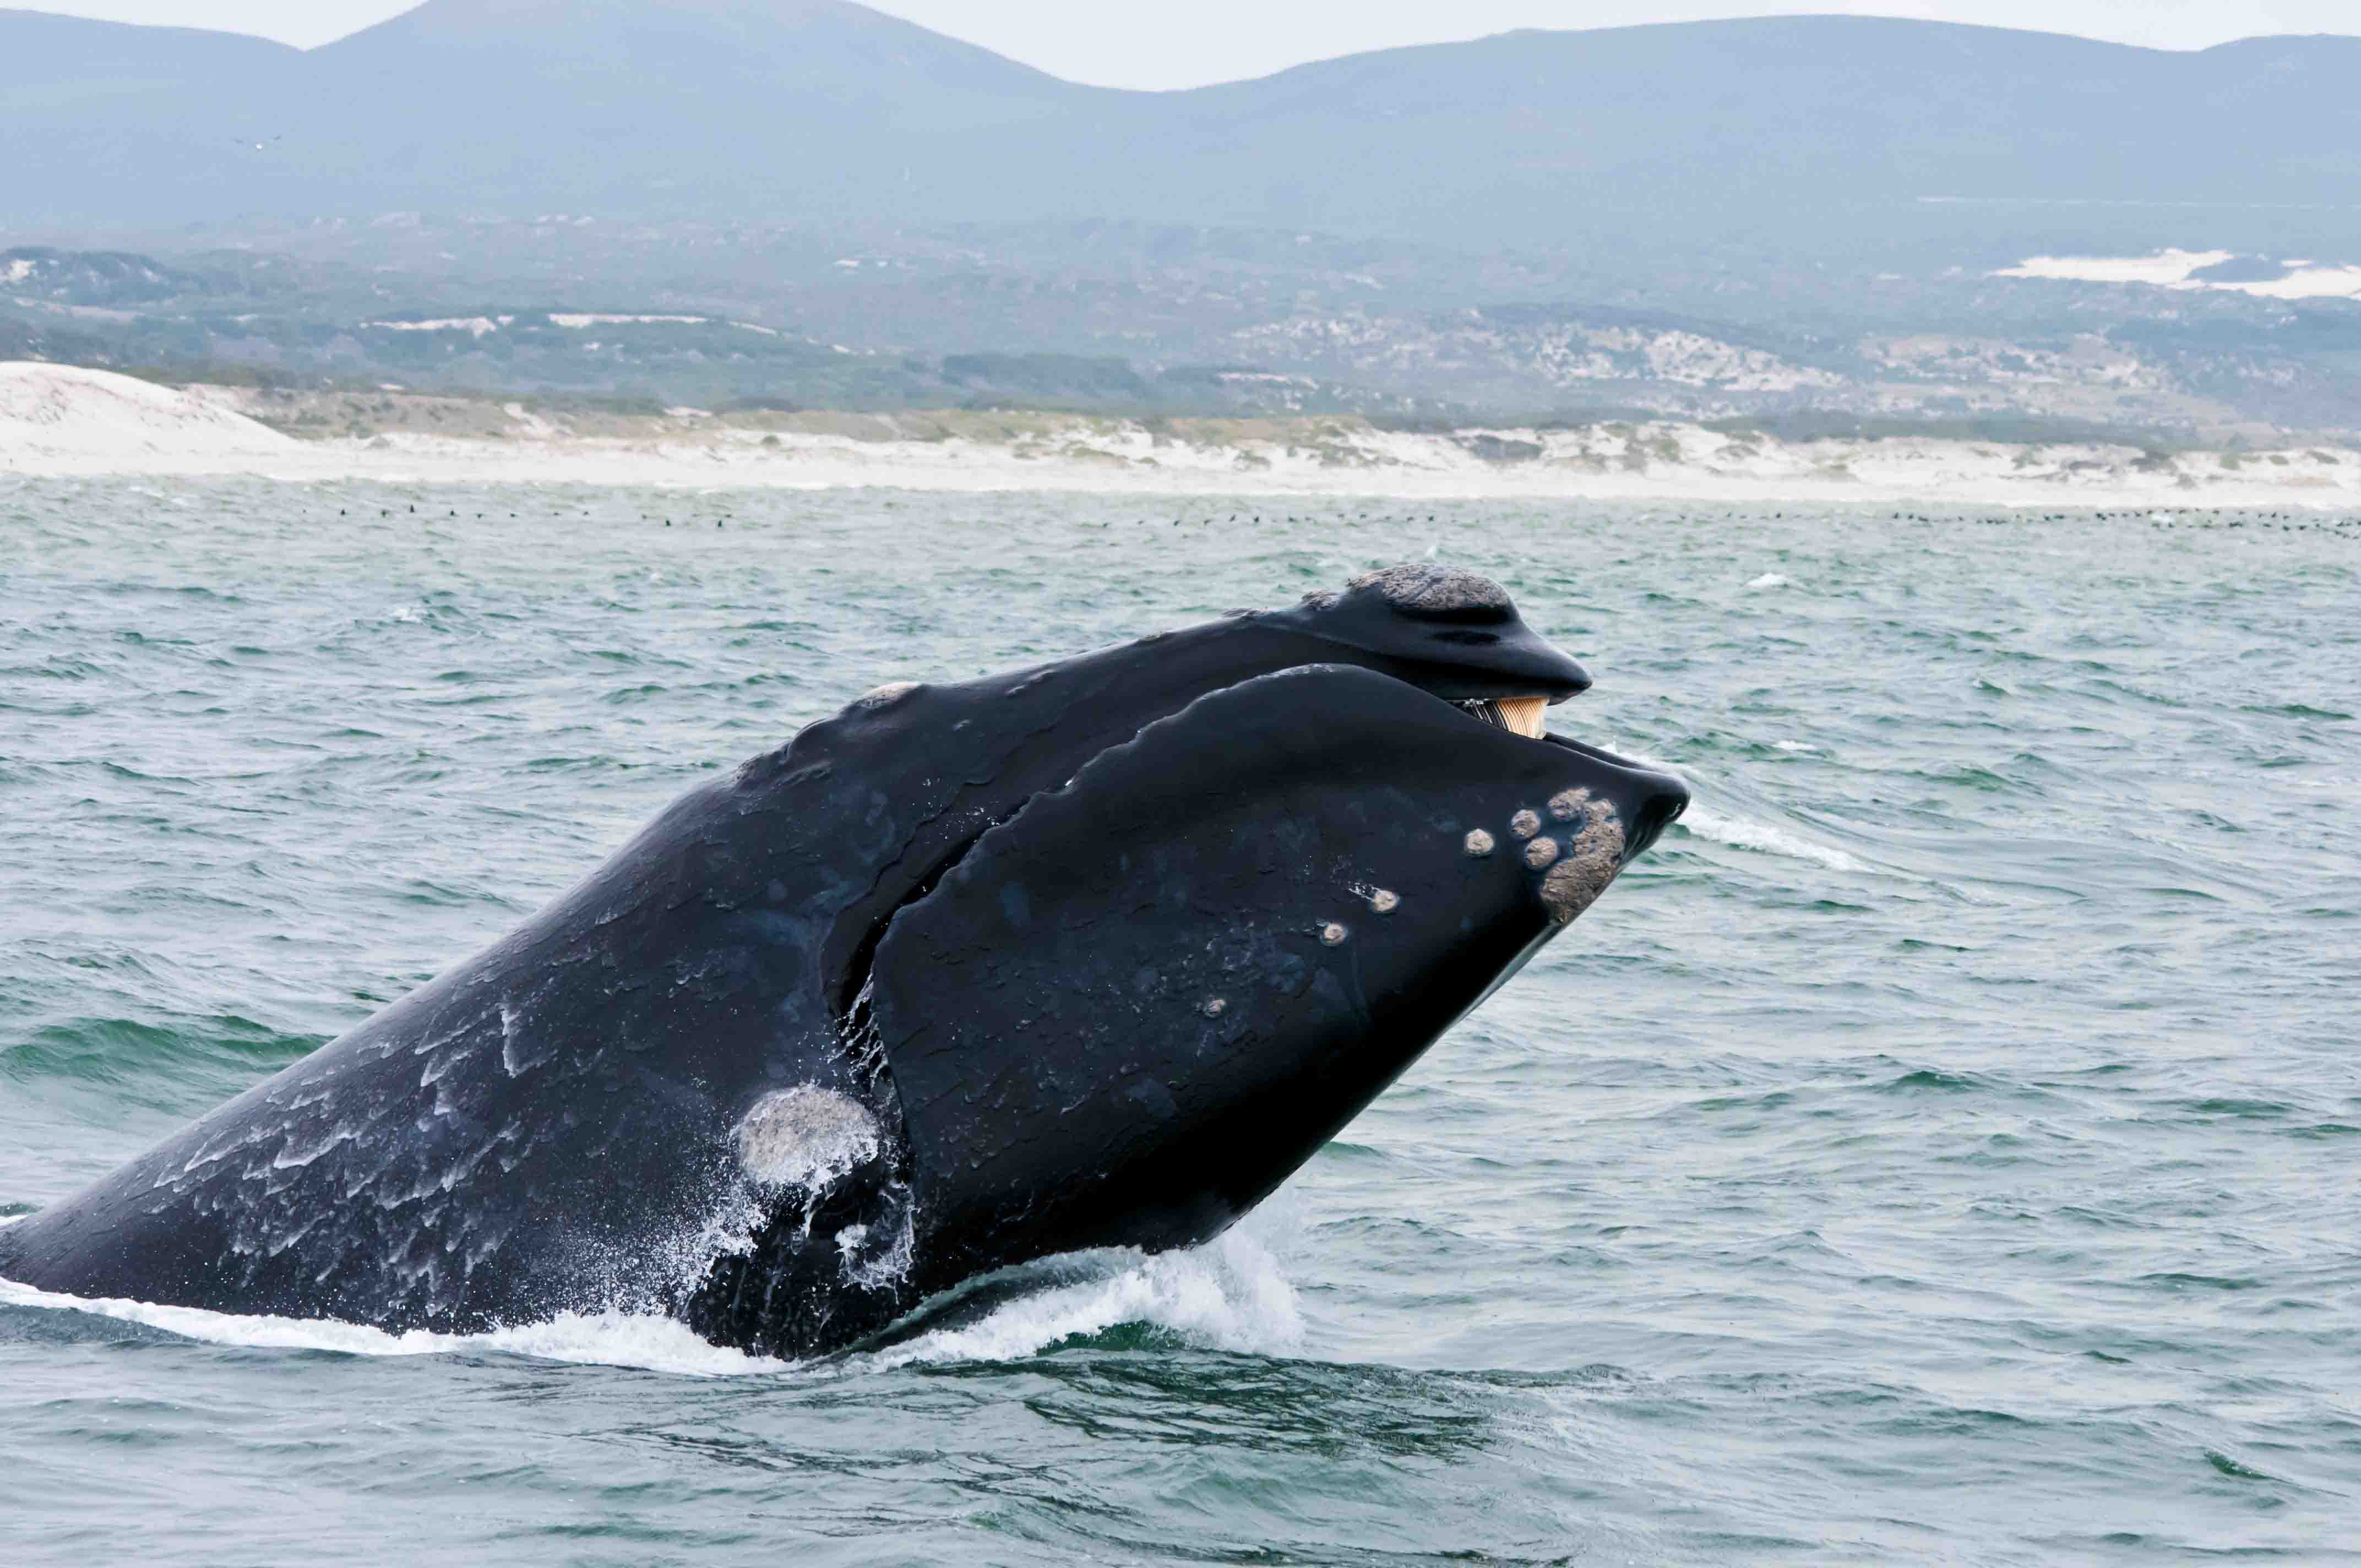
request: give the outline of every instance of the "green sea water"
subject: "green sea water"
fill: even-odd
[[[1301,594],[1377,563],[1433,558],[1492,574],[1599,682],[1553,726],[1681,771],[1697,804],[1596,907],[1234,1234],[1192,1254],[1060,1259],[986,1304],[880,1351],[797,1366],[746,1360],[657,1322],[608,1316],[447,1341],[65,1299],[0,1283],[0,1561],[11,1563],[2010,1563],[2361,1559],[2361,520],[2308,513],[2091,513],[1004,496],[0,480],[0,1213],[51,1203],[504,932],[676,794],[886,679],[959,679]]]

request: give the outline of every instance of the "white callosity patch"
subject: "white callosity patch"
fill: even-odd
[[[919,683],[904,681],[884,684],[855,698],[850,707],[856,709],[875,710],[889,707],[903,697],[918,689]]]
[[[740,1179],[724,1184],[702,1228],[675,1246],[670,1266],[673,1277],[692,1287],[724,1255],[753,1254],[766,1228],[784,1222],[799,1231],[798,1245],[810,1245],[823,1197],[839,1182],[865,1168],[880,1174],[886,1146],[883,1127],[868,1107],[839,1091],[806,1084],[763,1095],[739,1123],[735,1137]],[[904,1201],[888,1205],[892,1215],[885,1229],[868,1223],[845,1224],[831,1238],[844,1279],[867,1288],[883,1288],[907,1273],[914,1244],[913,1217],[906,1194],[896,1183],[885,1189]]]
[[[736,1136],[741,1167],[751,1179],[766,1186],[800,1188],[816,1193],[879,1156],[884,1144],[880,1125],[865,1106],[840,1092],[809,1084],[764,1095],[741,1122]]]
[[[1482,828],[1476,828],[1468,831],[1463,841],[1464,851],[1470,857],[1480,858],[1490,855],[1497,845],[1492,834]]]

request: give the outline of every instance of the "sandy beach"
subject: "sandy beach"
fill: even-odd
[[[862,412],[670,410],[660,414],[535,410],[522,402],[385,392],[293,392],[200,386],[176,389],[104,371],[17,361],[0,365],[0,474],[23,476],[246,475],[291,480],[629,484],[691,488],[887,488],[952,492],[1043,490],[1204,496],[1323,495],[1723,501],[1916,502],[2002,507],[2293,507],[2334,510],[2361,506],[2361,450],[2346,445],[2234,451],[2178,451],[2086,443],[2032,444],[1923,436],[1793,441],[1675,422],[1611,422],[1565,429],[1477,428],[1409,433],[1347,418],[1137,420],[987,411]]]

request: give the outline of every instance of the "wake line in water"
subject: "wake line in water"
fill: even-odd
[[[1815,862],[1832,870],[1851,872],[1871,870],[1864,862],[1839,848],[1819,844],[1775,825],[1725,816],[1701,805],[1693,805],[1676,825],[1696,836],[1735,848],[1777,854]]]
[[[1292,1288],[1265,1248],[1234,1233],[1199,1248],[1168,1255],[1102,1254],[1089,1261],[1119,1263],[1115,1272],[1055,1284],[1002,1303],[973,1322],[924,1332],[884,1349],[846,1358],[842,1365],[884,1372],[916,1364],[1015,1360],[1129,1323],[1145,1323],[1208,1348],[1278,1354],[1299,1346],[1304,1331]],[[712,1345],[671,1318],[619,1312],[562,1313],[549,1321],[463,1335],[419,1330],[398,1332],[328,1320],[236,1314],[124,1299],[80,1298],[0,1279],[0,1307],[91,1313],[214,1344],[376,1356],[504,1354],[555,1362],[632,1367],[685,1376],[715,1377],[795,1373],[821,1364],[787,1362]]]
[[[1832,870],[1851,872],[1870,871],[1873,868],[1840,849],[1817,843],[1773,824],[1727,816],[1701,803],[1706,794],[1682,767],[1617,740],[1609,749],[1637,763],[1680,777],[1689,787],[1694,802],[1675,825],[1693,835],[1731,847],[1770,853],[1812,861]]]

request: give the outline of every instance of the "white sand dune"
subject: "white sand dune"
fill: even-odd
[[[293,480],[639,484],[675,487],[888,488],[944,491],[1045,490],[1172,495],[1908,502],[1987,506],[2291,506],[2361,509],[2361,449],[2308,445],[2273,451],[2155,453],[2098,443],[2025,444],[1917,435],[1802,442],[1722,433],[1678,422],[1618,422],[1561,430],[1492,428],[1434,433],[1385,432],[1357,419],[1127,420],[967,411],[885,414],[559,415],[483,400],[366,393],[271,393],[201,386],[180,393],[104,372],[37,365],[0,365],[0,474],[96,475],[242,474]],[[269,429],[244,410],[306,433],[301,441]]]
[[[2282,276],[2268,279],[2208,280],[2195,274],[2233,258],[2235,253],[2224,249],[2197,252],[2170,248],[2148,256],[2133,258],[2037,256],[1991,275],[1996,278],[2115,283],[2137,283],[2180,291],[2225,291],[2274,299],[2361,298],[2361,266],[2289,260],[2279,263],[2286,269]]]
[[[106,371],[35,362],[0,362],[0,472],[91,471],[93,465],[119,465],[121,472],[142,472],[193,460],[203,463],[266,458],[299,449],[300,443],[241,414],[180,391]]]

